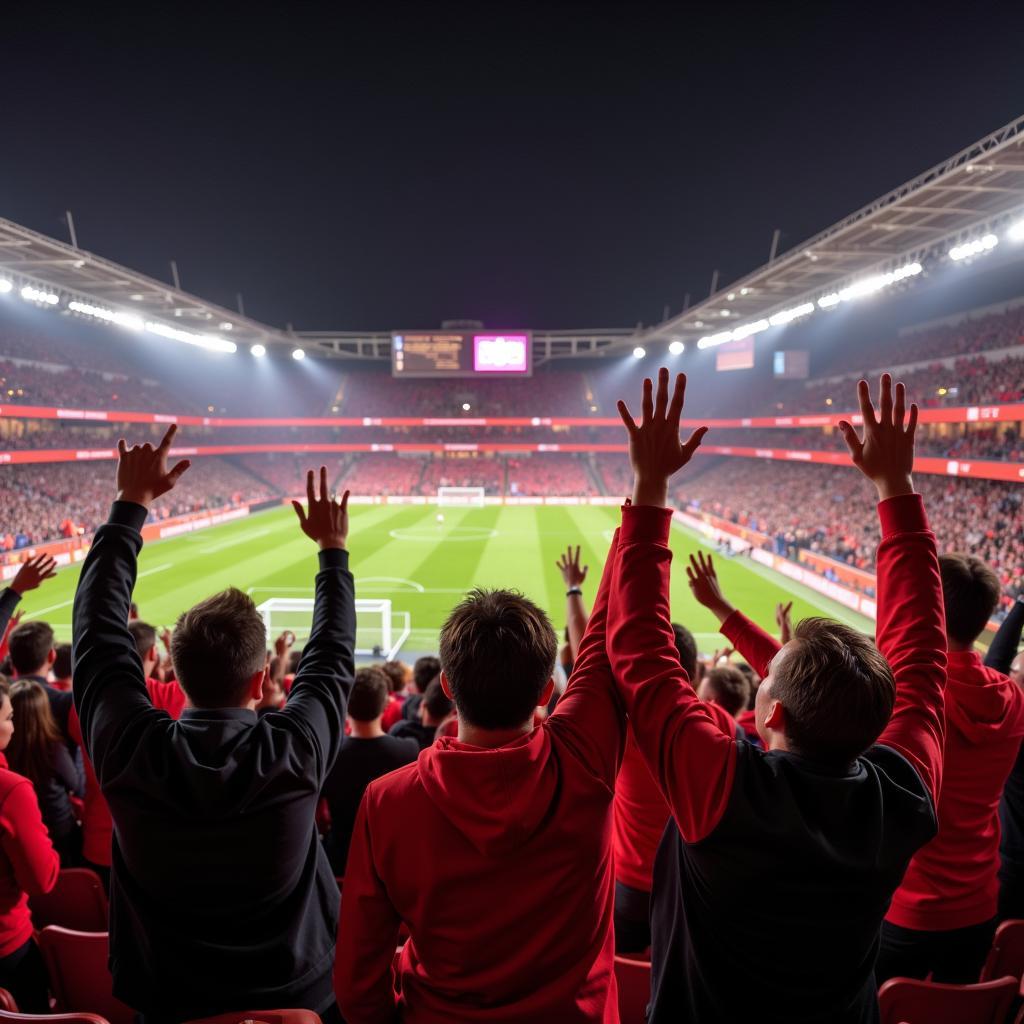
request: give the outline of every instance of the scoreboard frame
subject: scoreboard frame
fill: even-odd
[[[472,329],[391,331],[391,372],[394,379],[457,379],[530,378],[533,372],[532,331],[528,329],[482,329]],[[409,369],[406,365],[406,345],[410,338],[420,343],[436,340],[437,344],[458,345],[457,367],[442,369],[421,368]],[[504,369],[498,366],[479,369],[482,345],[500,345],[505,338],[522,345],[523,368]],[[417,361],[422,362],[422,356]]]

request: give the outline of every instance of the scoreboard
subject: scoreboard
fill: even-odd
[[[532,335],[526,330],[490,331],[441,331],[398,332],[392,333],[392,372],[394,377],[526,377],[532,375]]]

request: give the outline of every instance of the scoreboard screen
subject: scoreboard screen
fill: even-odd
[[[530,376],[532,372],[532,337],[529,331],[521,330],[499,331],[442,331],[432,332],[396,332],[392,334],[392,371],[394,377],[467,377]]]

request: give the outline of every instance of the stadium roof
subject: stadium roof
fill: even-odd
[[[843,289],[861,279],[899,269],[908,264],[946,256],[950,247],[1000,228],[1024,214],[1024,114],[1013,121],[862,208],[675,317],[643,332],[643,341],[690,341],[744,322],[755,322]]]
[[[535,365],[557,358],[624,353],[639,344],[693,341],[749,324],[767,323],[769,317],[835,295],[851,285],[888,273],[901,277],[901,268],[948,257],[950,247],[983,237],[1024,216],[1024,115],[1013,121],[742,278],[726,286],[682,314],[650,328],[533,331]],[[322,356],[351,359],[391,359],[391,331],[287,331],[266,325],[86,251],[0,218],[0,286],[29,287],[48,289],[55,309],[76,301],[82,314],[133,321],[132,325],[187,331],[200,343],[305,347]]]

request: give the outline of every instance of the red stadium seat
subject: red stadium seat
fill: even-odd
[[[0,1022],[23,1022],[23,1024],[32,1024],[32,1022],[52,1022],[52,1024],[110,1024],[104,1017],[90,1013],[64,1013],[43,1015],[25,1014],[0,1009]]]
[[[1021,981],[1024,976],[1024,920],[1008,920],[1001,923],[995,933],[993,944],[981,973],[980,980],[985,981],[1010,975]]]
[[[51,925],[86,932],[106,932],[108,927],[108,901],[100,878],[91,870],[83,868],[70,868],[60,870],[55,888],[48,894],[31,896],[30,903],[33,925],[37,931]]]
[[[187,1022],[187,1024],[322,1024],[321,1019],[316,1013],[302,1009],[281,1009],[279,1010],[262,1010],[228,1013]]]
[[[49,925],[38,934],[39,944],[48,968],[52,991],[60,1012],[78,1012],[87,1011],[102,1014],[110,1024],[135,1024],[135,1012],[112,995],[112,980],[108,967],[108,936],[106,932],[81,932]]]
[[[651,978],[651,964],[647,962],[615,956],[615,972],[618,989],[618,1001],[621,1024],[644,1024],[648,1004],[650,1000]]]
[[[12,994],[6,989],[0,988],[0,1011],[17,1012],[18,1007]]]
[[[879,1003],[881,1014],[881,1024],[981,1024],[1004,1024],[1018,990],[1018,982],[1010,976],[972,985],[953,985],[903,978],[893,978],[884,983],[879,990]]]

